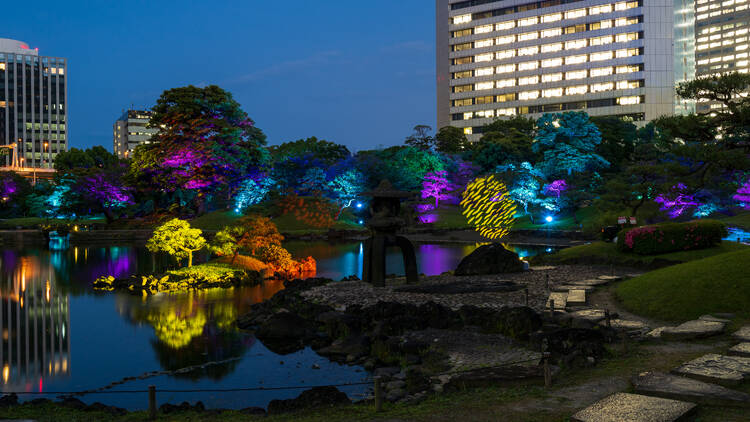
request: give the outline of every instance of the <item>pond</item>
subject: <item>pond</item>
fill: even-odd
[[[272,353],[250,334],[236,328],[235,320],[254,304],[267,299],[283,287],[277,281],[253,288],[220,289],[159,295],[146,298],[126,294],[94,292],[89,286],[100,275],[124,276],[164,270],[166,263],[139,246],[68,246],[63,243],[53,243],[49,247],[4,248],[0,253],[0,331],[3,337],[0,358],[4,391],[66,392],[96,389],[122,379],[154,371],[166,371],[170,373],[126,382],[109,390],[142,390],[152,383],[159,389],[204,389],[320,385],[365,382],[370,376],[360,367],[335,364],[308,349],[284,356]],[[296,256],[314,256],[318,262],[318,276],[338,279],[353,274],[361,276],[363,248],[361,241],[332,244],[323,242],[289,242],[286,246]],[[157,393],[158,403],[201,400],[209,408],[241,408],[251,406],[266,406],[271,399],[296,397],[302,390],[234,392]],[[420,272],[431,275],[454,269],[460,259],[478,246],[422,244],[416,246]],[[96,401],[131,409],[144,409],[147,403],[145,394],[107,394],[85,395],[81,398],[88,403]],[[403,274],[403,269],[394,252],[387,257],[390,272]],[[517,248],[520,254],[526,256],[553,251],[547,247]],[[354,399],[365,393],[368,386],[340,387]],[[39,396],[21,396],[26,399]]]

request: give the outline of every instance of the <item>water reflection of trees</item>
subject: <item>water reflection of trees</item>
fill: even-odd
[[[153,327],[155,336],[151,343],[157,358],[164,370],[174,370],[196,365],[203,365],[209,362],[223,361],[241,357],[255,342],[254,337],[237,329],[235,322],[239,315],[248,311],[250,306],[269,297],[281,288],[280,284],[270,283],[265,286],[249,288],[212,289],[179,293],[158,294],[145,300],[127,295],[119,295],[117,300],[120,313],[133,323],[146,323]],[[197,370],[174,375],[195,380],[206,377],[217,380],[233,372],[239,362],[238,358],[220,365],[209,365]]]

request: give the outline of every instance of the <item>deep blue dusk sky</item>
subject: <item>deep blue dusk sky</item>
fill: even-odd
[[[135,1],[39,1],[30,4],[16,1],[3,4],[0,37],[25,41],[42,55],[66,57],[69,61],[69,147],[112,146],[112,125],[123,109],[133,104],[136,108],[150,107],[163,90],[178,86],[216,84],[231,92],[272,144],[312,136],[347,145],[352,151],[402,143],[415,124],[435,125],[434,2],[430,0],[380,0],[371,2],[339,0]]]

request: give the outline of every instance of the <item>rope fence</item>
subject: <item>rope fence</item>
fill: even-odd
[[[321,385],[303,385],[268,387],[261,386],[253,387],[221,388],[189,389],[158,389],[153,385],[149,385],[147,389],[112,390],[68,391],[1,391],[2,395],[56,395],[61,399],[92,394],[141,394],[148,393],[148,412],[151,419],[156,419],[156,392],[165,393],[223,393],[238,392],[295,390],[332,387],[341,387],[374,385],[375,406],[377,411],[382,411],[383,395],[380,375],[367,381]],[[446,372],[434,375],[432,377],[465,373],[479,370],[492,369],[534,362],[544,365],[545,379],[545,386],[549,387],[548,374],[548,357],[545,353],[541,358],[536,358],[510,362],[488,367],[480,367]]]

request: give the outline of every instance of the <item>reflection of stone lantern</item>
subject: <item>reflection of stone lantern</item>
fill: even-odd
[[[389,181],[383,180],[374,191],[363,194],[373,198],[370,204],[371,218],[367,224],[372,233],[371,237],[364,242],[363,280],[381,288],[385,285],[386,263],[386,250],[388,246],[395,246],[399,247],[403,256],[406,278],[408,283],[417,283],[418,277],[415,250],[410,241],[404,237],[395,234],[404,224],[404,220],[398,216],[400,209],[400,200],[411,196],[411,193],[395,190]]]

